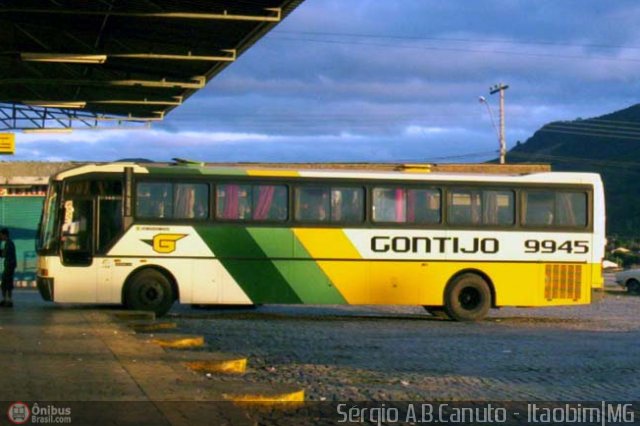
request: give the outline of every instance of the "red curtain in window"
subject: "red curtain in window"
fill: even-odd
[[[254,210],[253,215],[253,220],[264,220],[268,219],[269,212],[271,208],[273,198],[275,190],[275,186],[260,186],[259,189],[258,203]]]
[[[239,215],[239,185],[225,185],[225,202],[223,214],[223,219],[237,219]]]
[[[396,221],[400,222],[404,221],[405,217],[405,196],[404,198],[405,191],[402,189],[395,189],[395,217]]]

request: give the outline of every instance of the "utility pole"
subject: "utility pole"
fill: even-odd
[[[500,164],[505,164],[506,151],[505,132],[505,120],[504,97],[504,93],[510,86],[500,83],[490,88],[490,94],[492,95],[499,92],[500,100],[500,131],[499,135],[500,149]]]

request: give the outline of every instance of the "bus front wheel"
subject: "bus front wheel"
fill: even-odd
[[[134,310],[150,311],[154,312],[157,316],[161,316],[168,312],[175,300],[175,295],[170,282],[165,275],[158,271],[153,269],[146,269],[136,273],[130,279],[127,285],[125,296],[125,304],[127,308]]]
[[[483,319],[486,315],[491,306],[492,302],[491,291],[486,281],[478,275],[471,273],[466,273],[457,277],[446,286],[444,298],[444,309],[448,316],[453,319],[459,321],[477,321]]]

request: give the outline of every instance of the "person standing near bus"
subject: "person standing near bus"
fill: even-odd
[[[4,241],[4,246],[0,254],[4,257],[4,267],[1,279],[2,299],[0,306],[13,307],[12,296],[12,292],[14,285],[14,274],[17,264],[16,252],[15,245],[10,238],[9,230],[3,227],[0,231],[0,241]]]

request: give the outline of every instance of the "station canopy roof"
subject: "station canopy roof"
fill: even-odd
[[[295,9],[304,0],[0,0],[0,130],[88,127],[99,127],[104,123],[145,123],[160,120],[208,82]]]

